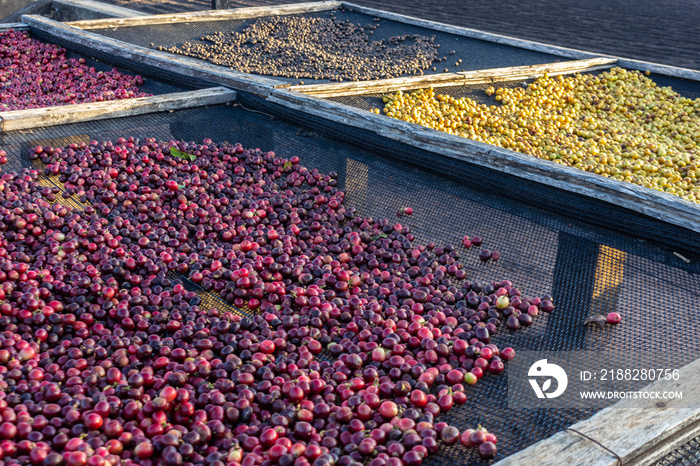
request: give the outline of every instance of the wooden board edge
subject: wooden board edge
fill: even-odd
[[[519,466],[526,465],[549,466],[561,466],[566,464],[566,458],[562,458],[562,463],[556,458],[551,458],[550,454],[561,451],[566,452],[569,456],[578,458],[579,463],[570,463],[582,466],[581,458],[587,458],[586,466],[619,466],[616,458],[598,445],[572,432],[563,430],[520,451],[496,462],[491,466]]]
[[[236,101],[236,91],[221,87],[138,98],[62,106],[3,112],[0,116],[2,120],[0,124],[3,133],[20,130],[24,130],[57,125],[129,116],[203,106],[221,104]]]
[[[513,75],[513,79],[520,79],[540,76],[546,74],[552,75],[584,72],[604,68],[608,68],[616,65],[619,61],[613,58],[599,57],[587,59],[531,65],[516,67],[496,68],[484,70],[458,72],[469,80],[472,78],[479,79],[484,77],[489,78],[493,81],[498,81]]]
[[[441,132],[410,123],[392,119],[367,111],[287,90],[273,89],[266,99],[270,102],[321,118],[372,132],[380,136],[433,152],[438,152],[458,162],[471,163],[585,196],[624,208],[700,233],[700,207],[668,193],[663,193],[632,184],[610,179],[580,170],[545,161],[538,158]]]
[[[109,18],[124,18],[140,16],[148,16],[148,14],[143,12],[110,4],[88,0],[53,0],[54,7],[59,6],[64,6],[70,8],[82,10],[87,10],[92,13],[102,15]]]
[[[653,448],[646,449],[631,457],[625,464],[639,466],[649,466],[654,464],[666,456],[670,454],[686,443],[700,436],[700,422],[695,422],[677,431],[673,435],[663,438],[654,444]]]
[[[663,75],[671,77],[696,81],[700,81],[700,71],[649,62],[624,58],[618,58],[619,66],[640,71],[648,71],[652,73]]]
[[[286,15],[308,13],[332,10],[341,7],[341,2],[333,1],[322,1],[272,6],[252,7],[221,10],[206,10],[202,11],[155,15],[148,15],[143,17],[118,19],[108,18],[104,19],[76,21],[67,24],[84,30],[133,26],[176,23],[181,22],[187,23],[194,22],[252,18],[276,15]]]
[[[331,97],[349,95],[356,95],[422,88],[431,86],[438,87],[478,84],[493,82],[526,79],[532,79],[547,74],[551,76],[592,71],[610,68],[617,63],[617,59],[605,58],[594,58],[581,60],[541,64],[477,70],[453,73],[443,73],[431,75],[345,83],[334,83],[291,86],[287,89],[319,97]]]
[[[595,440],[620,457],[624,465],[648,465],[662,457],[700,433],[700,393],[696,388],[700,382],[700,359],[679,369],[679,380],[659,380],[645,387],[640,391],[681,391],[684,398],[675,398],[659,404],[658,399],[624,399],[588,418],[569,427],[585,436],[569,430],[562,431],[498,462],[493,466],[516,466],[524,464],[535,464],[542,466],[569,464],[604,466],[619,465],[617,457],[586,437]]]
[[[343,2],[344,7],[357,12],[385,19],[471,38],[554,55],[567,58],[579,59],[597,57],[618,58],[621,66],[644,71],[648,70],[652,72],[669,76],[700,81],[700,71],[667,65],[653,63],[605,54],[601,54],[512,37],[498,34],[485,32],[475,29],[454,26],[444,23],[436,22],[362,6],[347,2]]]
[[[266,95],[273,86],[283,83],[281,81],[261,76],[252,75],[236,71],[200,60],[145,48],[77,28],[39,16],[31,15],[25,15],[22,20],[32,28],[39,30],[68,44],[75,44],[92,49],[99,53],[122,58],[143,66],[148,66],[184,76],[218,84],[238,90],[248,91],[260,95]]]
[[[464,81],[464,77],[457,73],[437,73],[437,74],[399,78],[382,79],[378,80],[345,82],[340,83],[332,82],[320,84],[302,85],[291,85],[286,88],[289,90],[319,97],[349,95],[360,95],[370,93],[381,92],[385,89],[398,87],[401,88],[416,86],[427,86],[435,84],[444,85],[459,85]]]
[[[5,32],[11,29],[16,30],[28,30],[29,26],[23,23],[19,22],[15,23],[0,23],[0,32]]]

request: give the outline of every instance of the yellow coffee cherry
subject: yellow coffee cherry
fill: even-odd
[[[485,93],[501,103],[496,105],[485,105],[468,98],[459,98],[437,93],[431,88],[404,93],[400,91],[383,97],[384,113],[388,116],[516,151],[620,180],[675,194],[691,202],[700,202],[700,99],[692,100],[681,96],[668,87],[659,87],[640,72],[614,68],[599,75],[542,76],[524,88],[486,88]]]

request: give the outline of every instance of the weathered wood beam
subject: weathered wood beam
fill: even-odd
[[[408,90],[432,86],[437,87],[469,85],[503,81],[508,81],[537,78],[545,74],[554,75],[570,74],[605,69],[612,67],[617,63],[617,59],[603,58],[593,58],[589,59],[543,64],[500,68],[492,69],[409,77],[357,82],[347,82],[290,86],[289,89],[318,97],[330,97],[392,92],[400,90]]]
[[[236,99],[236,92],[222,87],[217,87],[200,90],[160,95],[148,97],[79,104],[4,112],[0,112],[0,129],[3,133],[11,131],[21,130],[73,123],[131,116],[231,102]]]
[[[108,18],[124,18],[140,16],[147,16],[147,14],[139,11],[105,3],[88,0],[53,0],[53,7],[58,11],[58,19],[63,21],[82,20]]]
[[[136,18],[112,19],[112,18],[71,22],[70,25],[84,30],[135,26],[159,24],[182,23],[242,19],[247,19],[267,16],[300,14],[332,10],[341,6],[341,2],[331,1],[324,1],[275,6],[253,7],[222,10],[211,10],[171,14],[153,15]]]

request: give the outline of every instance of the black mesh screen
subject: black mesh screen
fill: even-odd
[[[394,36],[419,34],[430,37],[435,36],[440,48],[440,56],[446,56],[448,60],[435,64],[436,70],[426,70],[425,74],[443,73],[446,68],[451,72],[546,63],[567,60],[556,56],[454,35],[381,19],[379,28],[373,31],[372,40],[387,39]],[[176,23],[97,29],[90,31],[130,43],[146,47],[170,47],[180,45],[186,42],[202,42],[201,37],[220,31],[224,32],[239,31],[255,20],[227,20],[185,23]],[[299,16],[318,17],[327,17],[333,13],[339,20],[346,20],[363,25],[376,24],[371,16],[349,11],[336,10],[307,14]],[[328,81],[322,80],[303,79],[305,83],[319,83]],[[283,81],[298,83],[296,79],[274,77]],[[462,63],[454,65],[461,58]]]
[[[656,463],[656,466],[695,466],[700,463],[700,437],[697,437],[678,448]]]
[[[679,303],[692,304],[700,298],[700,249],[682,252],[691,262],[687,264],[672,253],[677,250],[649,240],[645,236],[625,234],[586,221],[519,202],[483,188],[459,172],[456,180],[381,154],[365,138],[363,148],[336,141],[264,114],[272,110],[255,106],[256,98],[243,94],[243,106],[225,105],[38,129],[31,132],[13,132],[0,137],[0,147],[8,152],[11,160],[4,170],[30,166],[26,150],[37,144],[59,146],[74,142],[134,136],[201,141],[205,137],[273,151],[285,157],[299,155],[304,166],[339,172],[339,183],[347,192],[347,203],[366,215],[392,218],[400,206],[412,206],[415,214],[397,219],[417,233],[416,242],[460,245],[463,235],[482,235],[485,247],[503,252],[499,263],[483,263],[476,258],[479,247],[468,250],[458,247],[470,281],[511,280],[529,295],[552,294],[557,308],[551,315],[539,317],[531,327],[513,333],[501,328],[494,341],[500,346],[511,346],[518,350],[561,350],[594,349],[608,351],[635,350],[673,351],[686,364],[700,337],[700,316]],[[507,375],[491,376],[468,389],[468,404],[454,408],[444,417],[462,429],[480,424],[499,435],[499,460],[594,414],[593,410],[537,410],[515,409],[506,405]],[[442,449],[428,464],[478,464],[476,454],[455,446]],[[623,325],[601,329],[581,325],[586,316],[617,309],[623,316]],[[204,306],[226,307],[225,303],[212,293],[199,293]],[[625,221],[646,226],[650,220],[628,213]],[[685,235],[697,244],[699,235]],[[407,158],[401,146],[393,149]],[[246,314],[252,311],[244,309],[236,312]],[[492,177],[494,185],[503,182]],[[668,236],[676,234],[669,226]]]

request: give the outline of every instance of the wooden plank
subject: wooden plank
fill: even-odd
[[[236,97],[236,92],[223,87],[216,87],[207,89],[138,98],[43,108],[4,112],[0,113],[0,129],[5,132],[72,123],[130,116],[187,108],[226,103],[234,101]]]
[[[547,74],[551,76],[611,68],[618,60],[607,58],[593,58],[589,59],[537,65],[520,66],[452,73],[446,73],[424,76],[417,76],[370,81],[354,82],[347,82],[292,86],[287,89],[319,97],[330,97],[348,95],[357,95],[407,90],[432,86],[457,86],[526,79],[532,79]]]
[[[684,79],[696,81],[700,81],[700,71],[689,69],[658,64],[644,61],[618,57],[618,66],[625,68],[642,71],[649,71],[653,73]]]
[[[391,90],[396,90],[413,89],[430,86],[446,86],[463,84],[465,77],[457,73],[440,73],[431,75],[394,78],[369,81],[335,82],[321,84],[303,85],[294,85],[285,87],[290,90],[318,97],[331,97],[347,95],[361,95],[375,93],[387,92]],[[279,89],[285,86],[278,86]]]
[[[608,178],[494,146],[458,136],[452,135],[333,102],[282,89],[273,89],[267,99],[273,103],[337,123],[370,131],[380,136],[426,150],[432,153],[439,153],[458,162],[467,162],[576,193],[626,208],[696,232],[700,232],[700,206],[686,201],[676,196]]]
[[[0,23],[0,32],[4,32],[10,30],[10,29],[17,30],[26,30],[30,28],[25,24],[23,23]]]
[[[158,24],[183,23],[240,19],[247,19],[268,16],[298,14],[332,10],[341,6],[341,2],[331,1],[322,1],[287,5],[241,8],[225,10],[212,10],[171,14],[153,15],[136,18],[89,20],[69,23],[70,25],[84,30],[148,25]]]
[[[436,22],[361,6],[343,1],[343,6],[354,11],[380,18],[457,35],[501,44],[539,52],[552,54],[558,56],[576,59],[599,57],[618,58],[620,66],[637,70],[645,71],[692,80],[700,81],[700,71],[623,58],[604,54],[596,54],[589,52],[532,41],[518,39],[513,37],[485,32],[473,29],[454,26],[443,23]]]
[[[39,30],[63,42],[78,44],[89,48],[103,55],[116,56],[128,60],[132,63],[162,69],[179,75],[214,83],[235,89],[247,91],[260,95],[266,95],[272,87],[282,82],[280,81],[260,76],[246,74],[215,65],[201,60],[172,54],[129,44],[118,40],[80,29],[39,16],[29,15],[23,17],[23,21],[33,29]]]
[[[660,403],[658,399],[624,399],[583,421],[574,424],[571,428],[598,442],[618,455],[624,465],[645,465],[653,463],[700,433],[700,392],[696,389],[700,382],[700,359],[680,369],[679,380],[662,380],[654,382],[642,390],[648,392],[682,392],[682,398],[666,399]],[[518,466],[524,464],[536,464],[540,466],[557,466],[567,464],[593,466],[614,466],[620,463],[616,457],[594,442],[568,429],[497,462],[496,466]]]
[[[140,16],[148,16],[148,14],[131,9],[105,3],[88,0],[53,0],[53,5],[60,15],[62,20],[74,20],[78,19],[85,20],[90,19],[113,18],[124,18]]]

